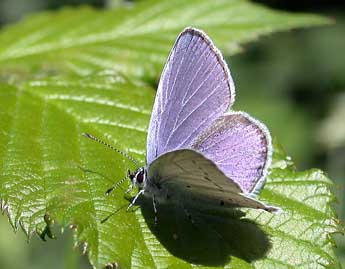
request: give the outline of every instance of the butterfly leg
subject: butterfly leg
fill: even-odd
[[[140,190],[136,196],[134,198],[127,208],[127,212],[132,206],[134,206],[136,201],[139,197],[140,195],[144,194],[144,189],[143,189],[141,190]]]
[[[157,213],[158,213],[156,205],[155,196],[156,195],[153,195],[152,200],[153,204],[154,214],[155,215],[154,218],[154,225],[156,226],[158,224]]]
[[[129,188],[126,190],[125,194],[129,193],[133,188],[133,184],[130,184]]]

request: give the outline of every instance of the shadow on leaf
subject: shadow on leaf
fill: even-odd
[[[188,215],[182,207],[174,205],[158,205],[158,224],[154,225],[154,217],[152,201],[143,197],[139,202],[144,217],[148,225],[152,232],[166,249],[173,255],[190,263],[208,266],[222,266],[226,264],[230,261],[230,256],[235,256],[249,262],[259,259],[264,257],[271,245],[267,236],[254,222],[244,218],[244,212],[237,210],[224,210],[214,209],[201,211],[194,208],[188,208]]]

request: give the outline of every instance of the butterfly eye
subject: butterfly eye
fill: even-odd
[[[137,173],[136,177],[136,181],[140,184],[143,183],[144,177],[144,171],[139,171],[141,172]]]

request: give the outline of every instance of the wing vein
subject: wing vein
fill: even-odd
[[[180,107],[177,117],[175,117],[174,125],[166,142],[164,146],[165,148],[168,144],[168,142],[169,142],[172,135],[176,129],[176,125],[180,118],[180,115],[184,107],[183,101],[182,100]],[[184,100],[189,91],[192,84],[199,75],[199,74],[203,68],[203,64],[202,63],[199,67],[192,80],[190,81],[184,96],[183,98]],[[206,58],[204,59],[208,59],[211,54],[211,51],[209,51],[209,53],[205,56]],[[204,50],[201,55],[199,59],[202,59],[203,56],[207,50]],[[170,113],[169,112],[168,117],[170,117]]]
[[[218,87],[216,87],[204,98],[202,102],[191,111],[176,127],[170,134],[167,140],[166,145],[168,145],[172,136],[172,134],[178,130],[187,119],[198,109],[214,94],[219,87],[219,85],[216,86]],[[200,123],[198,127],[202,126],[201,125]],[[197,130],[198,128],[194,129]],[[203,122],[205,122],[204,120]]]
[[[177,147],[178,148],[184,144],[193,134],[194,136],[195,131],[196,133],[200,127],[201,126],[207,121],[215,114],[218,112],[217,110],[213,112],[208,115],[208,117],[207,117],[201,122],[199,124],[197,127],[198,128],[193,129],[195,130],[189,134]]]
[[[215,140],[214,139],[214,143],[211,143],[205,147],[203,147],[203,151],[207,151],[211,149],[215,146],[221,144],[228,139],[230,135],[234,135],[231,133],[230,133],[228,135],[221,139]],[[244,142],[238,142],[238,143],[231,145],[231,147],[235,147],[243,143]],[[247,134],[241,137],[244,138],[248,137],[250,133],[248,132],[245,133]],[[247,127],[242,130],[244,131],[248,129],[252,127],[251,126],[247,126]]]

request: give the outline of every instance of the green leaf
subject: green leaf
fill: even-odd
[[[291,14],[279,11],[274,11],[256,4],[243,0],[193,1],[175,0],[153,1],[143,1],[131,8],[125,7],[115,10],[109,10],[101,11],[88,8],[74,9],[64,9],[57,12],[47,12],[27,18],[20,23],[6,28],[0,35],[0,80],[11,82],[21,81],[29,77],[43,77],[60,74],[71,75],[88,75],[98,70],[113,69],[120,71],[128,77],[139,77],[150,81],[157,78],[161,71],[169,51],[178,33],[187,26],[199,27],[207,32],[224,53],[233,54],[239,51],[241,43],[256,39],[260,35],[291,28],[329,23],[329,19],[319,16],[307,14]]]
[[[75,231],[75,239],[88,253],[90,261],[96,267],[119,264],[121,268],[181,268],[222,266],[228,268],[338,267],[332,248],[331,233],[338,231],[335,216],[329,204],[334,198],[329,190],[331,183],[319,170],[295,172],[292,163],[280,149],[276,148],[269,180],[260,198],[283,209],[282,214],[274,215],[254,210],[240,211],[219,211],[215,209],[189,209],[194,221],[188,219],[183,209],[167,206],[159,206],[159,227],[154,227],[151,201],[139,200],[140,207],[132,212],[125,212],[129,197],[124,195],[128,182],[106,197],[104,193],[112,184],[126,175],[128,169],[136,168],[120,155],[81,136],[84,131],[104,139],[111,144],[135,157],[144,164],[147,128],[155,92],[153,88],[142,86],[141,81],[156,79],[176,36],[187,25],[203,28],[225,52],[232,54],[239,51],[239,44],[255,39],[259,35],[295,27],[327,23],[327,19],[313,15],[295,14],[273,11],[244,0],[222,1],[173,1],[144,1],[129,9],[102,11],[87,8],[62,10],[33,16],[16,25],[10,26],[0,33],[0,93],[0,188],[1,208],[6,212],[13,227],[22,229],[29,237],[34,231],[43,239],[54,236],[52,229],[55,222],[63,228],[69,227]],[[132,79],[124,78],[118,72]]]
[[[145,152],[146,130],[155,91],[150,88],[135,85],[111,72],[105,71],[99,74],[78,80],[49,79],[32,81],[20,87],[1,85],[0,128],[1,132],[0,147],[0,190],[3,210],[7,212],[11,223],[16,228],[20,227],[29,235],[35,231],[43,237],[51,235],[51,227],[54,222],[75,230],[76,242],[83,243],[92,264],[99,268],[111,263],[118,264],[123,268],[191,268],[196,264],[204,268],[223,266],[227,268],[333,268],[338,266],[333,250],[331,234],[339,230],[335,216],[330,204],[334,198],[330,191],[331,181],[319,170],[295,171],[291,161],[276,144],[268,181],[260,196],[261,200],[282,208],[281,214],[272,214],[256,210],[236,211],[219,211],[213,208],[201,210],[194,208],[189,209],[194,221],[189,220],[181,207],[159,206],[159,223],[156,228],[153,224],[153,212],[151,201],[141,200],[137,209],[132,212],[125,212],[128,202],[124,193],[128,182],[106,197],[104,193],[112,184],[124,176],[128,168],[134,168],[131,163],[115,152],[82,136],[82,132],[88,132],[103,139],[144,162]],[[116,211],[103,225],[101,221]]]

